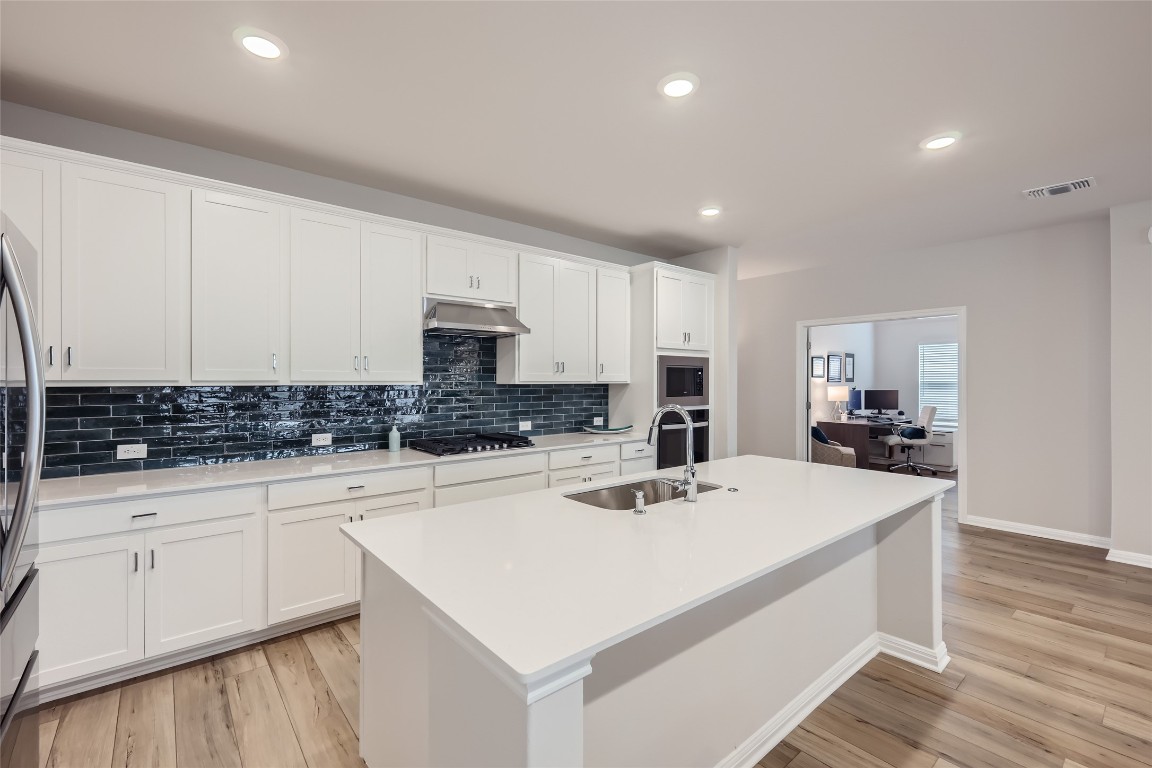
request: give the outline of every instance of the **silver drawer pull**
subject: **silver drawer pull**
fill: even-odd
[[[273,371],[276,371],[278,367],[278,356],[275,352],[272,355],[272,367]]]
[[[646,448],[639,448],[634,450],[638,453],[642,453],[646,451]]]
[[[139,552],[133,552],[134,560],[133,572],[138,572],[139,568]]]
[[[150,552],[151,556],[151,569],[155,569],[155,550],[151,548]]]
[[[136,514],[131,515],[131,519],[137,519],[149,517],[153,517],[157,516],[158,512],[152,512],[148,513],[144,513]]]
[[[73,366],[72,347],[68,346],[66,350],[66,361],[68,366]]]
[[[590,455],[588,456],[583,456],[582,455],[581,460],[589,460],[593,458],[594,457]]]
[[[55,364],[54,361],[54,345],[50,345],[48,349],[48,363],[50,366]]]
[[[365,485],[355,485],[353,486],[349,486],[347,489],[348,491],[361,490],[365,488]]]

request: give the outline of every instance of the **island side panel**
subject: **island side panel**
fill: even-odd
[[[878,609],[877,624],[881,651],[938,672],[943,670],[949,660],[943,640],[942,623],[942,568],[941,497],[911,507],[877,524],[877,567]]]
[[[585,757],[587,766],[649,766],[653,768],[755,763],[843,681],[875,654],[876,626],[876,531],[872,526],[821,549],[741,587],[598,653],[585,683]]]

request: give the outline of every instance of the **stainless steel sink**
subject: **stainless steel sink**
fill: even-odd
[[[656,479],[629,482],[603,488],[565,495],[569,499],[600,508],[612,510],[633,510],[635,505],[635,489],[644,491],[646,506],[685,497],[686,493]],[[698,493],[713,491],[723,487],[719,485],[698,481]]]

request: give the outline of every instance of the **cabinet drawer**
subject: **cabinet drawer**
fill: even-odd
[[[197,522],[221,518],[254,514],[261,508],[263,488],[253,487],[233,490],[193,493],[45,510],[39,512],[38,526],[32,526],[29,532],[29,543],[45,543],[90,537],[170,525]]]
[[[655,472],[657,469],[657,463],[655,455],[646,458],[632,459],[621,462],[621,475],[628,475],[646,472]]]
[[[435,483],[437,487],[469,483],[528,474],[544,472],[548,466],[544,453],[534,453],[524,455],[504,456],[497,458],[466,461],[456,464],[435,466]],[[437,494],[437,506],[442,505]]]
[[[620,459],[623,461],[653,457],[653,459],[656,455],[656,447],[648,445],[646,441],[626,443],[620,446]]]
[[[620,456],[618,445],[597,445],[592,447],[554,451],[549,454],[549,468],[554,470],[612,462],[618,460]]]
[[[435,489],[435,506],[439,507],[526,492],[545,489],[548,483],[543,472],[463,484]]]
[[[360,474],[355,474],[274,484],[268,486],[268,510],[273,510],[346,500],[378,495],[425,489],[429,484],[431,472],[427,466],[404,470],[391,470]]]
[[[549,487],[555,487],[592,482],[612,477],[619,476],[620,472],[619,464],[614,463],[602,464],[549,472]]]

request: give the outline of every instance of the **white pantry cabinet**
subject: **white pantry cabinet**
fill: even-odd
[[[482,243],[430,234],[427,239],[426,264],[426,292],[430,295],[464,299],[468,301],[515,304],[517,278],[517,255],[515,251]]]
[[[353,521],[356,510],[356,501],[344,501],[272,512],[268,517],[268,623],[273,624],[353,602],[356,598],[356,560],[339,528],[342,524]]]
[[[248,197],[198,189],[192,190],[192,382],[286,382],[286,353],[281,340],[282,280],[288,245],[288,212],[282,205]]]
[[[422,383],[423,369],[423,323],[420,266],[421,235],[415,231],[369,223],[361,223],[361,381],[381,383]]]
[[[190,187],[142,176],[66,162],[62,165],[61,336],[64,381],[106,381],[175,382],[187,375],[188,344],[188,291]]]
[[[260,546],[258,520],[254,515],[245,518],[155,530],[144,535],[146,568],[145,589],[145,655],[151,657],[253,630],[260,626],[261,591]]]
[[[296,382],[345,383],[360,380],[360,279],[360,222],[355,219],[293,208],[291,212],[291,242],[290,247],[291,281],[291,379]]]
[[[679,349],[710,350],[712,346],[712,310],[714,286],[712,280],[676,271],[657,268],[655,272],[656,282],[656,315],[657,347]]]
[[[516,359],[514,377],[507,372],[508,361],[501,378],[526,382],[590,382],[596,380],[596,298],[597,270],[589,266],[556,258],[521,253],[518,316],[532,331],[513,340],[501,340],[506,350],[514,343]]]
[[[631,333],[630,294],[630,273],[618,270],[597,269],[596,306],[596,381],[608,383],[627,383],[630,379],[630,337]]]
[[[46,377],[50,380],[59,378],[59,346],[60,298],[59,294],[60,250],[60,163],[56,160],[5,150],[0,155],[0,212],[6,220],[3,226],[12,243],[14,253],[31,296],[33,311],[40,325]],[[0,378],[16,382],[23,379],[23,361],[9,302],[5,302],[3,315],[7,336],[7,356],[0,355]]]

